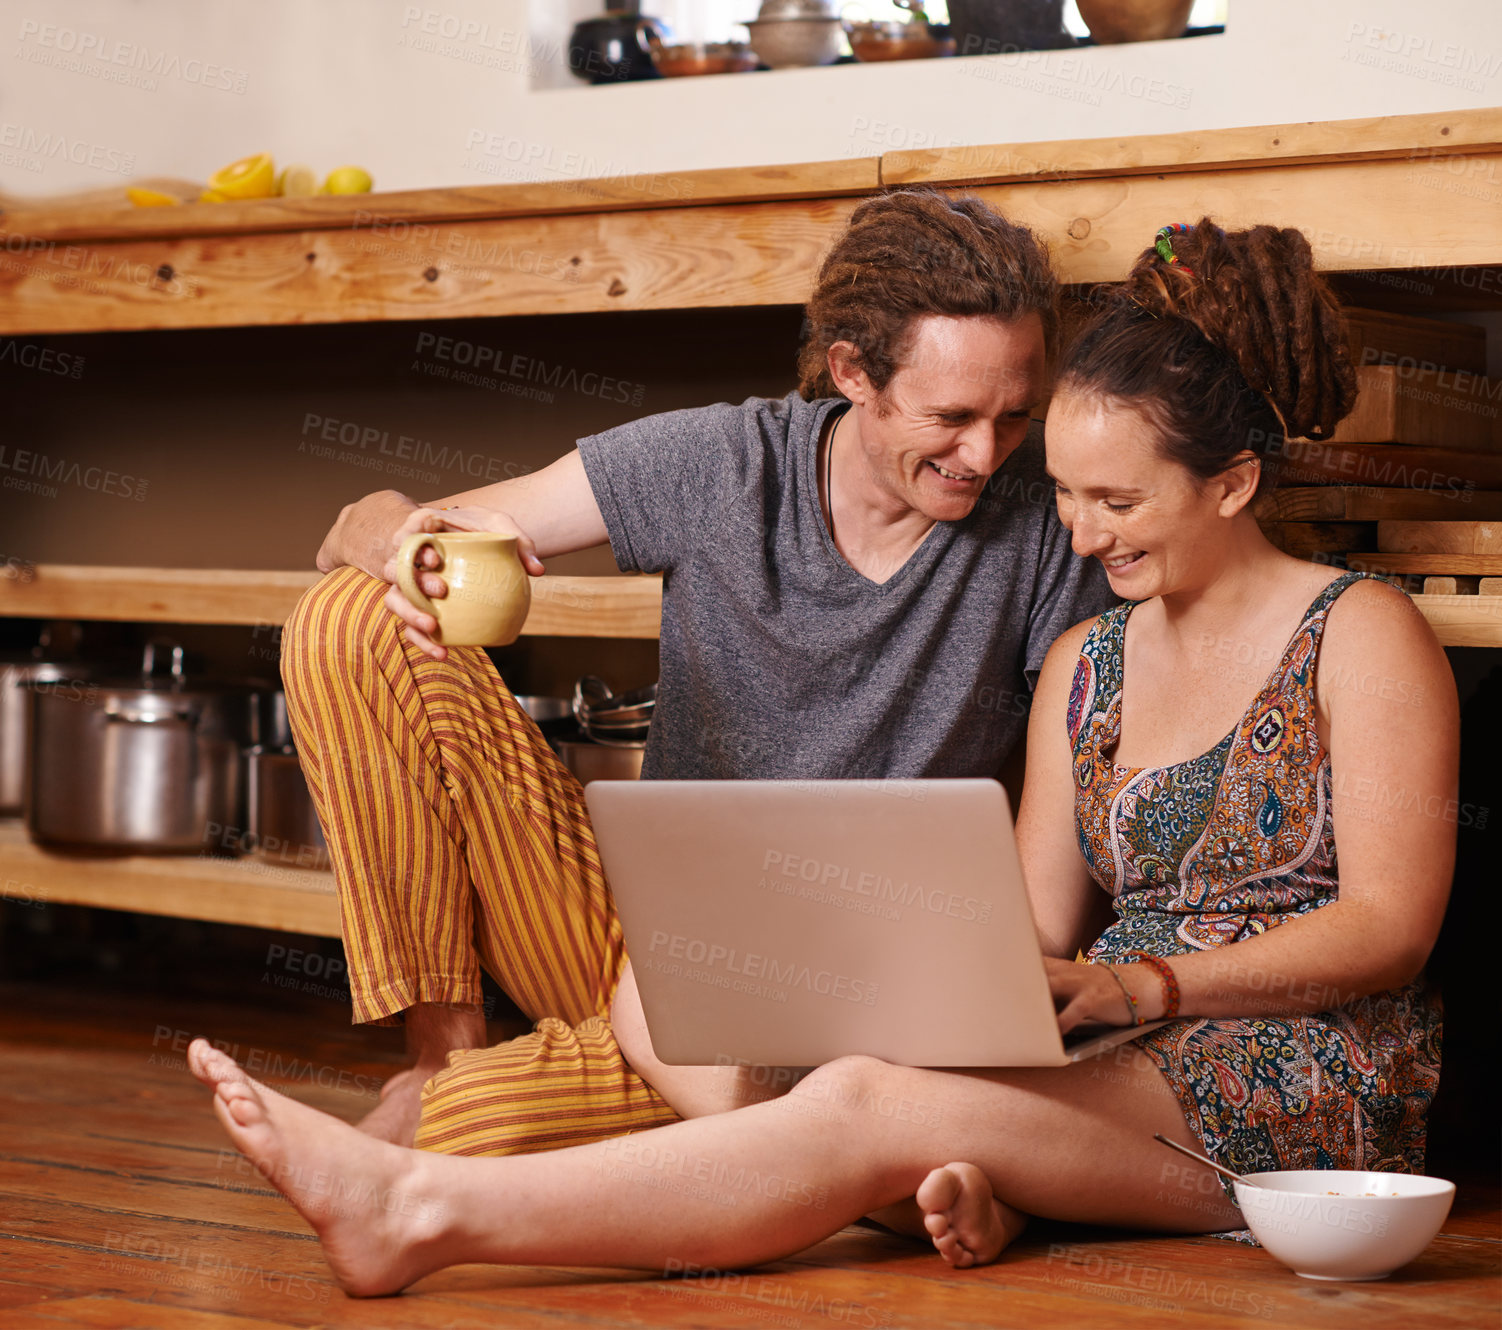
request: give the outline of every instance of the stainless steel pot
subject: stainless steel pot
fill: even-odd
[[[147,647],[141,676],[130,680],[102,681],[86,691],[58,691],[43,683],[30,683],[29,768],[25,814],[30,835],[42,844],[126,853],[197,853],[230,850],[244,825],[241,750],[258,741],[260,696],[252,684],[189,680],[183,676],[181,647],[155,641]],[[156,672],[163,645],[171,649],[170,674]]]
[[[295,746],[285,692],[277,687],[263,698],[263,714],[260,742],[269,747],[281,748]]]
[[[645,743],[628,745],[618,744],[608,746],[594,742],[560,741],[555,746],[563,763],[584,786],[594,780],[630,780],[639,778],[644,758]]]
[[[330,865],[328,848],[310,791],[294,747],[255,745],[246,751],[249,835],[243,847],[265,862],[296,868],[327,869]]]
[[[515,694],[514,699],[539,728],[546,738],[574,729],[573,708],[569,699],[560,697],[525,694]]]
[[[45,686],[51,691],[61,691],[81,698],[89,688],[86,667],[76,664],[65,664],[29,657],[0,664],[0,816],[19,816],[23,810],[27,775],[27,739],[31,693],[27,685]]]
[[[93,670],[73,659],[80,641],[78,625],[69,623],[42,628],[37,646],[25,651],[0,654],[0,816],[18,816],[22,812],[26,779],[27,744],[26,738],[29,721],[29,695],[24,686],[32,682],[49,684],[62,689],[85,688]]]

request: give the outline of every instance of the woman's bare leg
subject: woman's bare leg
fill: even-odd
[[[371,1139],[338,1121],[246,1081],[234,1062],[197,1040],[189,1052],[194,1075],[215,1087],[215,1110],[234,1141],[314,1226],[338,1281],[354,1295],[394,1292],[433,1270],[460,1263],[605,1265],[651,1270],[687,1266],[734,1268],[781,1258],[823,1239],[856,1218],[913,1195],[932,1171],[957,1158],[973,1162],[990,1180],[995,1194],[1014,1210],[1058,1218],[1180,1231],[1207,1231],[1236,1225],[1237,1213],[1212,1185],[1195,1209],[1178,1206],[1151,1133],[1189,1138],[1177,1103],[1150,1062],[1133,1051],[1108,1080],[1092,1078],[1087,1065],[979,1074],[899,1068],[867,1058],[846,1058],[815,1071],[787,1095],[774,1101],[589,1146],[504,1159],[463,1159],[407,1150]]]
[[[658,1061],[652,1046],[632,966],[627,960],[610,1009],[610,1022],[621,1052],[633,1071],[655,1090],[680,1117],[688,1119],[726,1112],[787,1094],[809,1069],[743,1066],[737,1064],[713,1066],[673,1066]]]

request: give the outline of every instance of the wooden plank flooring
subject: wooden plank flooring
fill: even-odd
[[[193,1033],[217,1035],[271,1060],[283,1089],[349,1120],[367,1110],[378,1083],[397,1066],[399,1032],[348,1027],[346,1007],[324,988],[298,994],[265,979],[258,963],[214,965],[217,993],[190,975],[103,981],[86,973],[0,982],[0,1306],[0,1326],[163,1330],[260,1330],[265,1327],[600,1327],[710,1326],[719,1327],[1117,1327],[1473,1327],[1497,1322],[1501,1244],[1495,1186],[1463,1183],[1446,1231],[1420,1259],[1386,1283],[1325,1286],[1297,1279],[1260,1250],[1210,1238],[1162,1238],[1039,1224],[997,1266],[953,1273],[919,1243],[850,1228],[798,1257],[742,1275],[686,1281],[584,1269],[461,1267],[431,1277],[400,1298],[355,1303],[333,1286],[311,1233],[228,1145],[200,1089],[181,1068],[181,1048]]]

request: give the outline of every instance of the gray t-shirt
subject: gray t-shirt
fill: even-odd
[[[988,776],[996,773],[1025,731],[1033,684],[1048,648],[1062,631],[1116,603],[1097,561],[1075,558],[1056,512],[1038,427],[994,476],[969,517],[937,524],[908,562],[883,585],[851,569],[832,542],[820,506],[815,468],[821,427],[843,399],[807,402],[795,395],[655,415],[579,441],[580,452],[620,570],[664,573],[659,694],[642,775],[654,778],[828,778]]]

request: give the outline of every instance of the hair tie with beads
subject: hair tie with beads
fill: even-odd
[[[1172,237],[1174,233],[1186,233],[1192,229],[1188,224],[1174,223],[1163,227],[1156,233],[1155,248],[1160,258],[1167,264],[1180,266],[1186,274],[1193,275],[1192,270],[1174,254],[1172,246]]]

